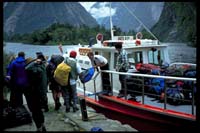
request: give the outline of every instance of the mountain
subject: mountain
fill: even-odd
[[[196,15],[197,13],[196,8],[196,4],[193,2],[165,2],[164,6],[163,11],[158,22],[152,28],[152,32],[155,33],[156,36],[159,36],[159,39],[166,42],[193,42],[195,46],[197,37],[196,32],[196,24],[197,26],[196,20],[197,22]]]
[[[54,23],[66,23],[79,27],[82,25],[86,25],[90,27],[93,27],[98,25],[98,24],[94,18],[85,10],[86,9],[79,4],[81,3],[75,2],[4,2],[3,7],[3,15],[4,32],[9,33],[29,33],[39,29],[45,28],[53,24]]]
[[[126,32],[130,30],[139,31],[141,31],[144,27],[139,23],[135,17],[135,16],[148,28],[150,28],[158,21],[163,8],[164,2],[120,2],[112,2],[111,5],[112,9],[115,10],[115,14],[112,16],[112,20],[113,24],[114,25],[120,28],[121,28],[121,30]],[[96,19],[99,24],[104,26],[109,29],[110,27],[110,17],[98,17]],[[96,8],[96,10],[101,9],[103,10],[106,6],[107,7],[109,8],[110,6],[109,2],[103,4],[103,2],[96,2],[91,8],[89,12]],[[101,7],[103,6],[101,5],[105,6],[105,7]]]

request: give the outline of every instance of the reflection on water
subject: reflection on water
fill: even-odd
[[[6,43],[6,46],[4,46],[4,52],[8,52],[6,53],[12,52],[16,54],[16,56],[19,51],[23,51],[26,53],[26,57],[36,57],[35,53],[40,51],[41,53],[42,51],[45,55],[50,57],[53,54],[60,54],[60,52],[58,48],[58,46],[46,46],[34,45],[30,45],[18,43]],[[168,49],[169,53],[169,57],[172,63],[173,62],[183,62],[192,63],[196,63],[196,48],[190,47],[185,44],[175,43],[163,43],[169,45]],[[77,46],[69,45],[71,46],[63,46],[63,48],[64,52],[69,51],[73,49],[74,50],[78,48],[78,44]]]

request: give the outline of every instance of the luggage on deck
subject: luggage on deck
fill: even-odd
[[[136,65],[136,69],[141,73],[146,74],[150,74],[153,72],[151,71],[159,73],[160,69],[160,67],[152,64],[146,64],[139,63],[137,64]]]

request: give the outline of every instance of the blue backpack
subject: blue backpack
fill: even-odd
[[[95,127],[91,128],[92,133],[93,132],[96,132],[103,131],[100,127]]]
[[[89,79],[90,81],[93,76],[95,71],[94,67],[90,67],[92,68],[89,68],[84,71],[80,74],[79,78],[83,84],[84,83],[85,83],[89,81]]]

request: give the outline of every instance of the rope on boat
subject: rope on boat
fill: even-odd
[[[126,9],[127,9],[131,15],[135,17],[138,22],[143,25],[143,26],[154,38],[160,42],[156,36],[141,22],[143,21],[140,21],[138,17],[132,12],[131,13],[130,9],[128,9],[128,7],[123,3],[125,2],[121,2]]]

